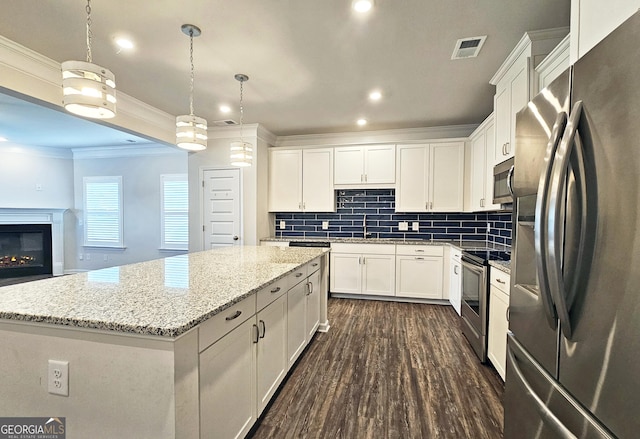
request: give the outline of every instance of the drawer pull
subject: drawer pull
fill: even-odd
[[[426,259],[423,257],[415,257],[415,260],[420,260],[422,261]]]
[[[423,253],[426,251],[423,249],[415,249],[415,252],[419,252]]]
[[[506,282],[498,278],[496,278],[496,281],[501,284],[506,284]]]
[[[319,265],[318,263],[313,263],[312,266],[315,267]]]
[[[242,311],[238,310],[234,313],[235,314],[226,317],[225,319],[226,321],[230,321],[235,319],[239,317],[242,313]]]
[[[304,274],[302,273],[296,273],[296,277],[298,278],[302,276]]]
[[[281,289],[281,287],[277,287],[269,291],[273,294],[274,294],[280,291]]]

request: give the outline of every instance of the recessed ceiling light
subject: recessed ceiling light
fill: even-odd
[[[382,96],[381,92],[376,90],[377,91],[372,91],[369,95],[369,99],[373,101],[377,101],[381,99]]]
[[[129,50],[134,48],[134,45],[132,41],[126,38],[122,37],[116,39],[116,43],[119,48],[125,50]]]
[[[363,118],[357,120],[357,125],[362,126],[366,125],[367,124],[367,120]]]
[[[232,109],[228,106],[226,105],[221,105],[219,108],[219,110],[223,113],[229,113],[231,110]]]
[[[370,10],[372,8],[373,4],[373,0],[354,0],[352,4],[353,9],[358,12],[366,12]]]
[[[8,139],[4,137],[1,137],[0,135],[0,142],[4,142],[8,141]]]

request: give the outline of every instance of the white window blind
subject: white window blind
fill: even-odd
[[[165,174],[161,176],[162,205],[161,214],[161,246],[163,249],[188,250],[188,189],[187,174]]]
[[[84,246],[110,247],[123,247],[123,219],[122,196],[122,176],[106,176],[104,177],[87,177],[83,178],[84,194]]]

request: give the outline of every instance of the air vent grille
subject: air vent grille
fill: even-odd
[[[212,122],[214,126],[221,126],[238,125],[238,123],[236,121],[229,119],[225,120],[221,120]]]
[[[451,59],[453,60],[458,59],[464,59],[468,58],[477,57],[486,39],[486,36],[478,36],[476,37],[470,37],[457,40]]]

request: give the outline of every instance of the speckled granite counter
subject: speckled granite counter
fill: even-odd
[[[176,337],[324,253],[327,249],[307,248],[286,248],[262,246],[257,247],[243,246],[201,252],[106,269],[9,286],[0,288],[0,319],[6,319],[140,334]]]
[[[509,261],[489,261],[489,266],[493,267],[510,275],[511,273],[511,262]]]
[[[316,242],[348,243],[359,244],[365,243],[372,244],[385,244],[428,245],[448,245],[456,247],[462,250],[493,248],[504,251],[507,246],[500,244],[489,244],[485,241],[433,240],[411,239],[404,239],[355,238],[300,238],[288,237],[284,238],[272,237],[261,238],[261,242],[272,242],[276,243],[281,242],[299,241]]]

